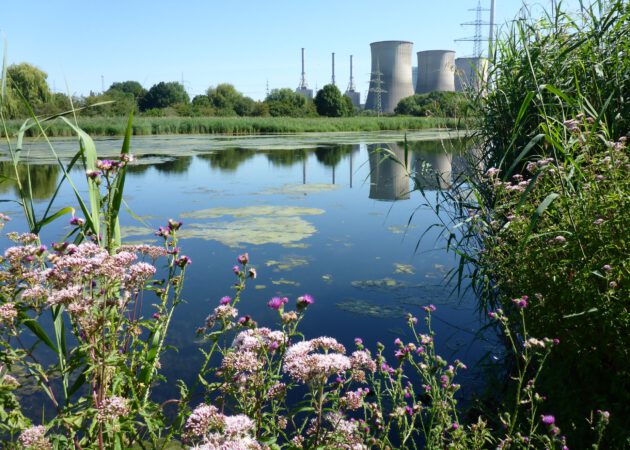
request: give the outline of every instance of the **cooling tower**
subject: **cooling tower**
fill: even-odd
[[[407,161],[405,161],[405,150],[400,144],[389,144],[389,146],[385,146],[381,144],[369,144],[368,148],[370,172],[370,186],[369,199],[389,201],[410,199],[410,180],[409,173],[411,170],[411,153],[407,152]],[[382,150],[385,147],[389,147],[391,153]]]
[[[411,69],[412,61],[412,42],[404,41],[383,41],[371,43],[371,73],[370,86],[365,108],[385,113],[392,113],[400,100],[414,94]]]
[[[420,94],[438,91],[455,91],[455,52],[448,50],[429,50],[417,52],[418,67],[417,82],[415,90],[416,94]]]
[[[478,57],[463,57],[455,59],[455,91],[462,92],[469,89],[477,91],[481,89],[487,74],[487,59]]]

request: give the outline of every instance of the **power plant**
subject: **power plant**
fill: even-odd
[[[306,79],[305,66],[305,50],[303,47],[301,50],[301,63],[302,67],[300,84],[296,90],[296,93],[300,94],[304,96],[309,99],[313,99],[313,90],[308,88]]]
[[[350,78],[348,86],[346,90],[345,95],[351,99],[352,103],[356,108],[360,107],[360,93],[356,91],[355,83],[353,73],[353,55],[350,55]]]
[[[478,91],[482,88],[485,82],[487,73],[487,59],[480,57],[462,57],[455,59],[455,90],[458,92],[462,92],[470,89]]]
[[[380,113],[392,113],[400,100],[414,94],[411,71],[412,61],[412,49],[413,43],[408,41],[382,41],[371,43],[371,75],[370,86],[365,106],[366,109],[374,110]]]
[[[454,76],[455,70],[455,52],[450,50],[428,50],[418,52],[417,55],[418,64],[417,69],[417,83],[415,89],[415,94],[421,94],[436,91],[455,91],[455,80]]]

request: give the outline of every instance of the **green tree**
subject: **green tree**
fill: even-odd
[[[9,66],[6,71],[7,81],[6,99],[4,105],[6,115],[10,118],[23,117],[28,116],[28,109],[25,105],[21,97],[25,99],[34,111],[38,113],[50,98],[51,94],[47,81],[47,73],[28,63],[21,63]]]
[[[111,94],[115,92],[120,92],[132,95],[135,100],[137,100],[145,95],[146,95],[147,91],[139,82],[130,80],[131,81],[118,82],[114,82],[109,88],[106,92],[106,94]]]
[[[207,95],[211,105],[216,109],[218,115],[230,116],[228,115],[248,116],[252,115],[255,107],[255,101],[239,92],[233,85],[227,83],[223,83],[213,87],[208,88]]]
[[[266,98],[264,102],[268,105],[270,115],[275,117],[279,116],[294,117],[310,117],[318,115],[314,105],[312,101],[288,88],[274,89]]]
[[[346,103],[339,89],[334,84],[327,84],[322,89],[317,92],[314,102],[319,115],[331,117],[341,117],[348,114]]]
[[[454,92],[430,92],[432,93],[418,94],[401,99],[395,109],[396,114],[417,116],[462,117],[466,111],[469,103],[464,93]]]
[[[183,85],[178,82],[161,82],[152,86],[149,90],[146,95],[141,98],[139,102],[140,111],[157,108],[164,108],[181,103],[187,104],[190,100],[188,95]]]

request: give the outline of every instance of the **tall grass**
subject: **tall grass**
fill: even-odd
[[[463,285],[464,277],[469,275],[485,309],[501,307],[510,315],[517,313],[512,298],[529,295],[530,332],[559,337],[562,351],[550,358],[548,371],[540,378],[550,406],[571,428],[562,430],[569,435],[569,446],[583,447],[590,438],[583,417],[596,409],[611,408],[612,415],[608,448],[630,447],[630,383],[630,303],[630,250],[627,237],[630,213],[628,174],[628,152],[625,138],[630,129],[630,57],[630,3],[619,0],[598,0],[582,6],[578,15],[567,13],[561,1],[555,11],[546,13],[540,18],[517,19],[500,36],[491,59],[488,85],[476,99],[480,125],[476,136],[478,153],[469,176],[440,198],[451,207],[438,210],[449,247],[461,256],[461,265],[452,275]]]
[[[354,131],[411,130],[433,128],[454,127],[457,123],[456,119],[407,117],[365,117],[331,118],[237,117],[139,117],[134,120],[132,134],[137,135],[187,134],[226,134],[230,135],[320,132],[350,132]],[[123,136],[127,125],[126,118],[80,118],[77,123],[79,127],[91,136]],[[46,135],[53,137],[72,136],[73,131],[62,123],[52,122],[46,125]],[[9,120],[6,131],[10,136],[16,134],[21,125],[21,121]],[[36,131],[30,131],[28,135],[33,136]],[[5,131],[0,131],[1,136]]]

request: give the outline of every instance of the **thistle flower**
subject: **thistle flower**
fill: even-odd
[[[310,305],[314,303],[314,299],[311,295],[307,294],[305,294],[297,298],[297,305],[298,309],[304,309]]]
[[[237,260],[240,264],[245,265],[249,262],[249,257],[248,253],[244,253],[244,254],[238,256],[237,259]]]
[[[288,298],[286,297],[273,297],[267,304],[268,307],[274,310],[279,310],[288,302]]]
[[[229,296],[225,296],[221,298],[219,302],[221,306],[222,305],[226,305],[229,304],[232,300]]]

